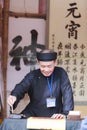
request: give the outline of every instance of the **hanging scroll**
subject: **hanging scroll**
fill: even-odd
[[[37,68],[38,68],[38,66],[36,56],[36,52],[41,50],[45,48],[45,27],[46,21],[43,19],[20,18],[14,18],[10,17],[9,20],[9,36],[8,43],[8,56],[7,73],[7,88],[10,92],[12,90],[17,83],[21,81],[28,72]]]
[[[50,0],[50,4],[49,27],[49,48],[53,49],[58,52],[56,53],[58,54],[57,63],[58,66],[62,66],[66,70],[68,74],[72,85],[74,96],[74,100],[77,102],[87,102],[87,12],[87,0],[80,0],[82,1],[77,0],[71,1],[73,0],[66,1],[68,0]]]

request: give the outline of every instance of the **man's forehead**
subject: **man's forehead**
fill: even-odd
[[[39,61],[39,64],[42,65],[51,65],[55,63],[55,61],[53,60],[51,61]]]

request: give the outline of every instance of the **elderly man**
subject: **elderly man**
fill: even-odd
[[[27,117],[33,116],[36,117],[47,117],[58,118],[62,118],[67,115],[69,111],[74,109],[74,105],[73,96],[71,85],[67,74],[63,68],[59,67],[56,66],[57,53],[53,51],[49,50],[44,50],[40,52],[37,52],[37,58],[40,68],[36,70],[29,72],[20,83],[16,85],[14,89],[9,96],[7,101],[10,106],[12,107],[14,105],[15,107],[16,102],[17,102],[24,97],[25,93],[28,93],[30,97],[30,102],[26,107],[21,113],[25,115]]]

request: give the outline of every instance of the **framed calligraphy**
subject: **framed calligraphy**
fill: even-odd
[[[49,11],[49,31],[48,29],[49,35],[49,48],[53,49],[58,52],[56,53],[58,54],[57,63],[58,66],[62,66],[67,72],[69,76],[72,86],[74,97],[75,103],[86,103],[87,105],[87,79],[86,81],[87,73],[87,33],[87,22],[86,8],[87,1],[85,0],[81,1],[77,0],[71,1],[64,0],[66,1],[60,0],[50,0],[49,6],[50,4]]]

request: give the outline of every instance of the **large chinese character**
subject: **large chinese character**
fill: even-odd
[[[68,4],[72,7],[66,10],[69,12],[66,17],[67,17],[72,14],[73,17],[76,18],[80,18],[81,16],[80,12],[77,16],[77,14],[75,14],[75,11],[79,8],[75,7],[76,5],[76,3],[70,3],[72,4]]]
[[[77,36],[77,32],[78,34],[77,28],[80,27],[80,24],[77,24],[73,21],[72,20],[70,25],[67,24],[65,28],[67,29],[67,27],[69,31],[68,34],[69,39],[70,37],[74,37],[74,39],[75,39],[79,38]]]
[[[45,45],[38,44],[37,41],[38,32],[35,30],[31,30],[31,44],[28,46],[24,46],[23,48],[20,46],[18,46],[22,40],[22,36],[19,35],[14,38],[13,39],[12,41],[14,44],[13,48],[10,50],[9,55],[13,58],[10,64],[11,66],[15,66],[15,68],[17,71],[21,69],[20,62],[21,59],[23,59],[24,63],[24,65],[30,65],[30,70],[31,70],[35,69],[35,65],[37,62],[36,57],[36,53],[37,49],[41,49],[39,50],[45,49]]]

